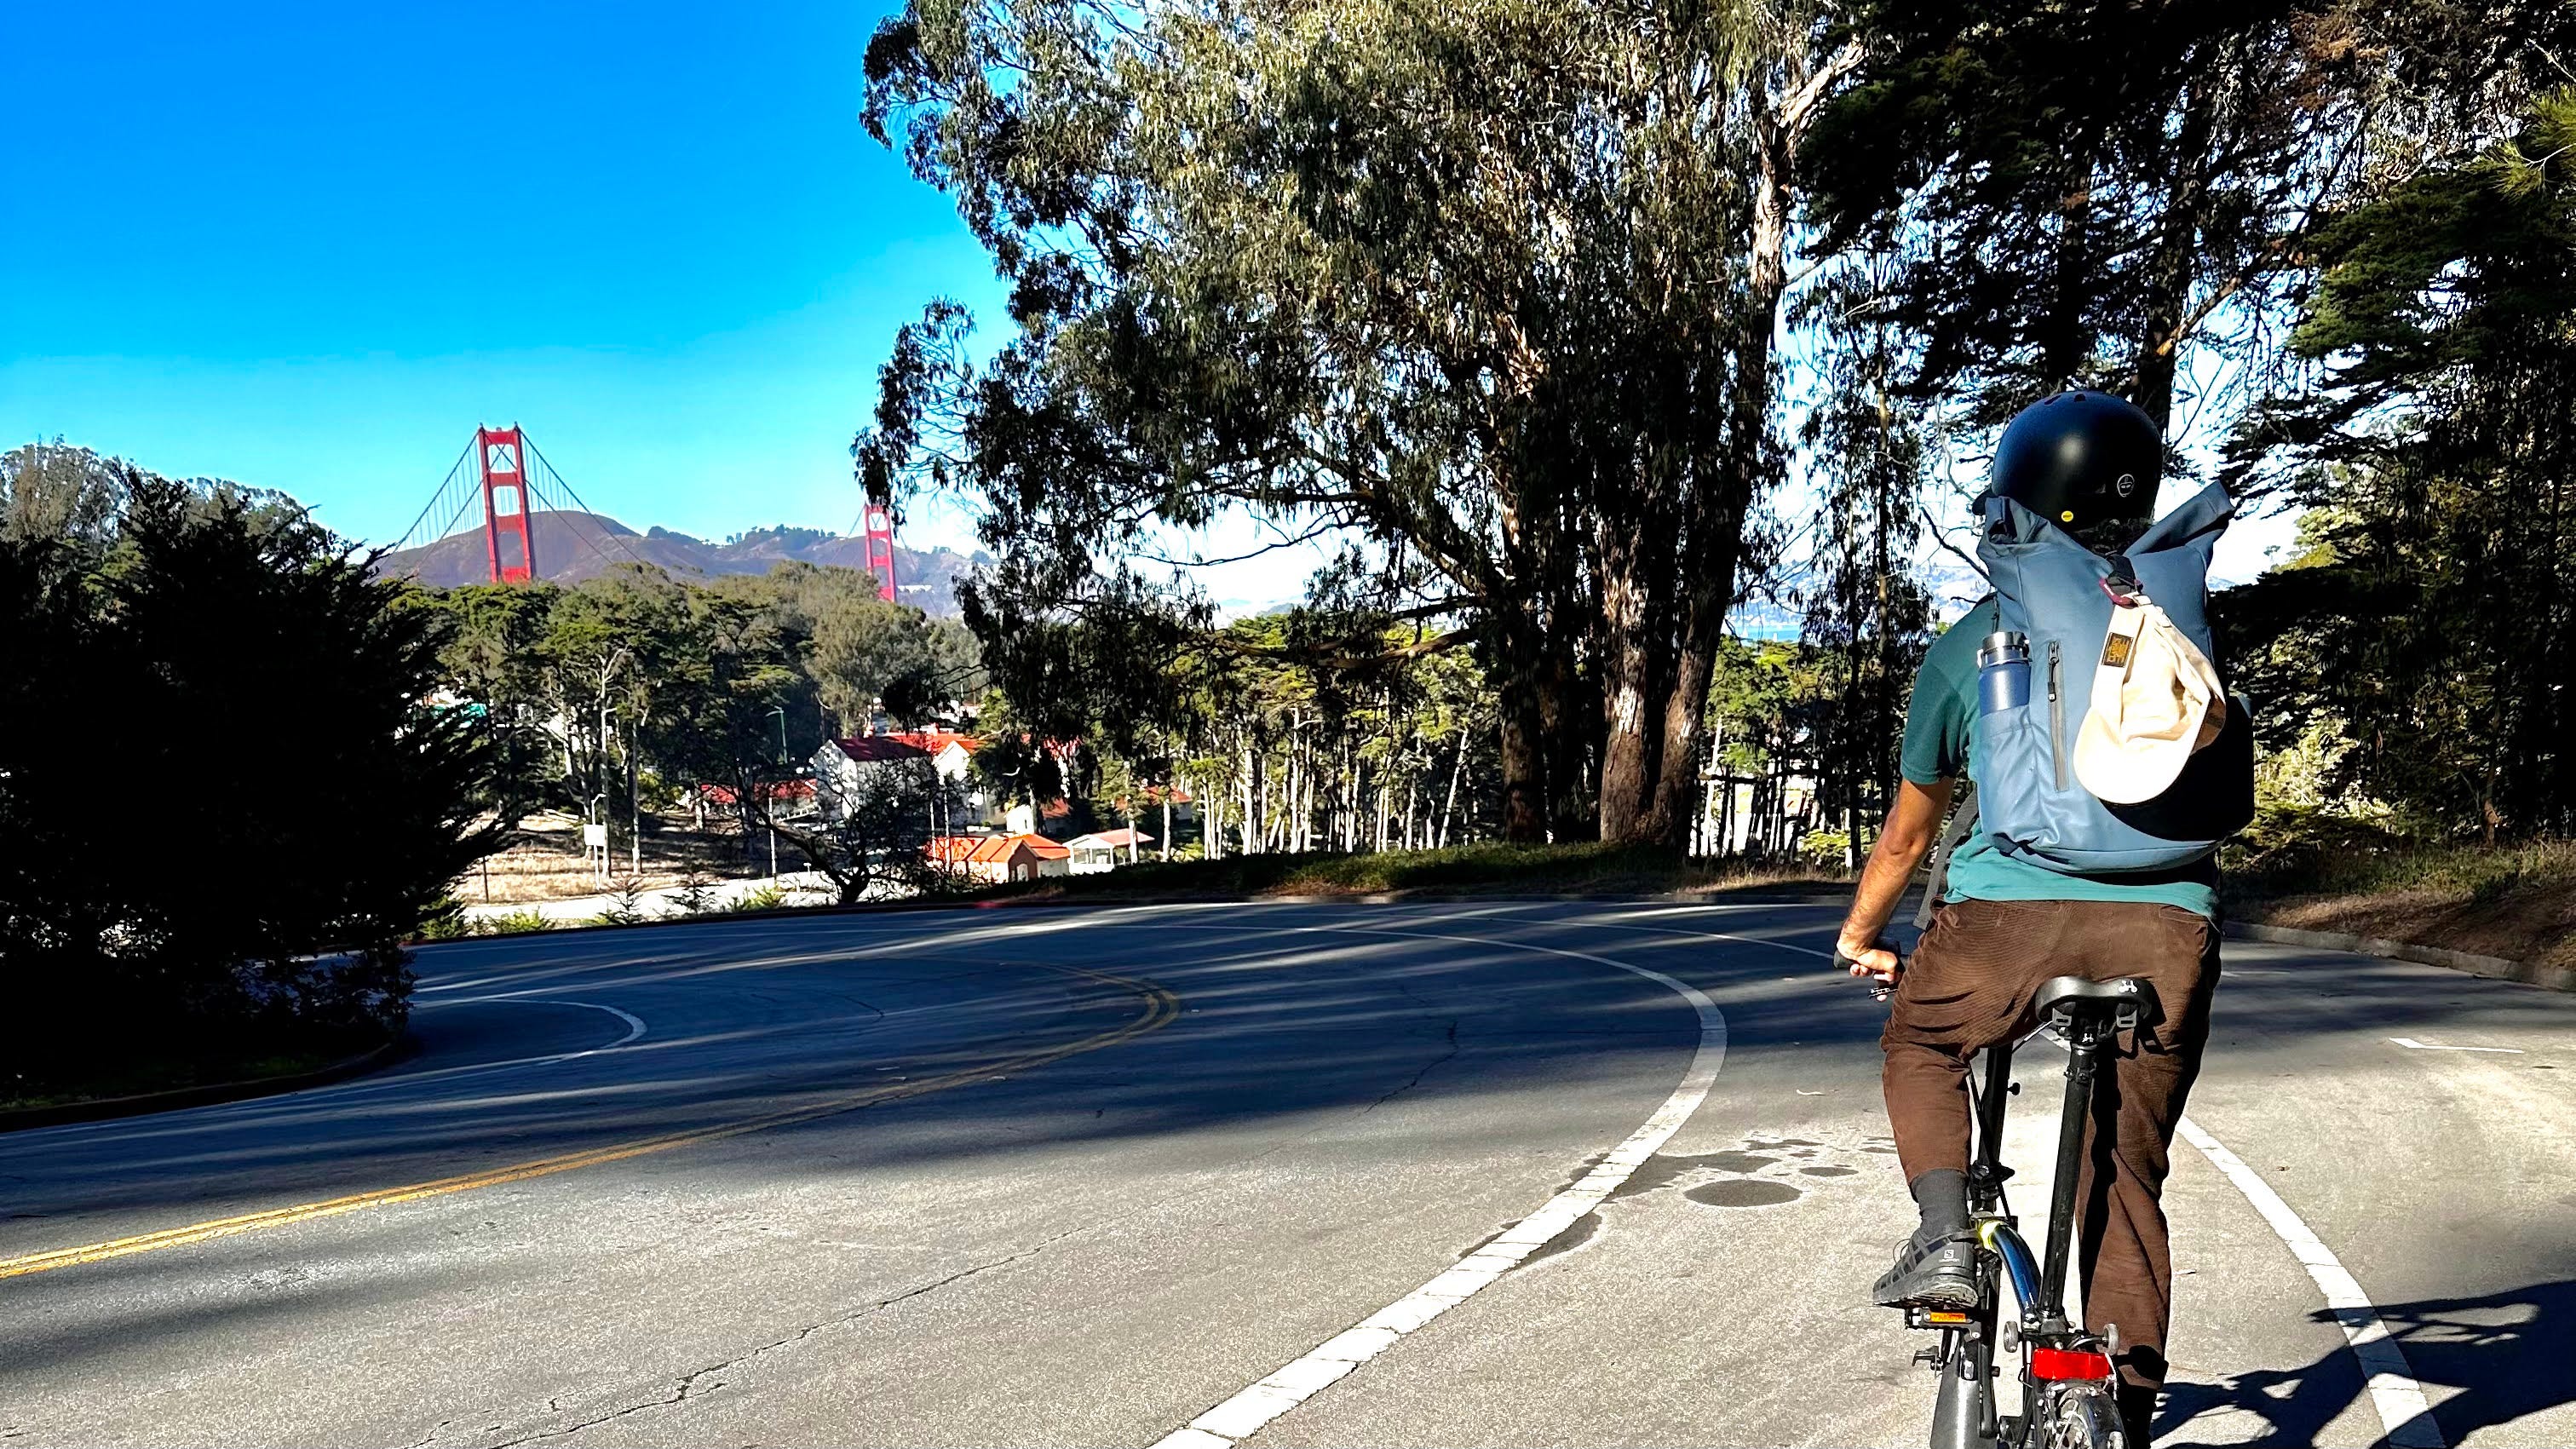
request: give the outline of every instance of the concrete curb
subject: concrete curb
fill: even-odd
[[[2525,962],[2348,933],[2314,931],[2229,920],[2224,929],[2228,936],[2265,942],[2341,951],[2387,959],[2434,965],[2483,977],[2508,980],[2562,992],[2576,992],[2576,969]]]
[[[274,1095],[335,1083],[390,1064],[408,1055],[418,1044],[407,1031],[373,1049],[311,1071],[111,1098],[0,1111],[0,1133],[153,1113]]]

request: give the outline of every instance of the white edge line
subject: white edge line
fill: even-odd
[[[628,1026],[627,1034],[616,1040],[600,1047],[570,1054],[556,1059],[564,1060],[622,1048],[642,1038],[648,1030],[646,1022],[638,1016],[619,1008],[603,1004],[568,1000],[543,1000],[529,999],[532,1004],[555,1004],[586,1008],[607,1012],[623,1020]]]
[[[2187,1115],[2179,1121],[2180,1135],[2222,1172],[2259,1212],[2310,1275],[2327,1302],[2365,1376],[2371,1399],[2383,1425],[2384,1441],[2395,1449],[2446,1449],[2446,1442],[2401,1348],[2358,1283],[2323,1242],[2263,1178]],[[2517,1049],[2432,1046],[2409,1038],[2391,1037],[2394,1042],[2411,1049],[2483,1051],[2521,1054]],[[1807,949],[1776,942],[1762,942],[1793,950]]]
[[[2527,1054],[2521,1049],[2480,1046],[2459,1046],[2431,1044],[2409,1037],[2399,1037],[2391,1036],[2388,1040],[2405,1048],[2416,1050],[2504,1054]]]
[[[504,1003],[569,1006],[606,1012],[622,1020],[629,1028],[624,1036],[603,1046],[531,1059],[522,1064],[539,1065],[571,1060],[624,1047],[642,1038],[648,1030],[647,1022],[630,1012],[604,1004],[563,999],[507,995],[455,998],[436,1005],[454,1005],[488,1003]]]
[[[1515,1225],[1392,1303],[1196,1417],[1155,1443],[1154,1449],[1227,1449],[1493,1282],[1594,1210],[1686,1122],[1712,1088],[1728,1047],[1725,1016],[1706,994],[1682,981],[1651,969],[1589,953],[1485,938],[1345,927],[1307,928],[1331,933],[1401,936],[1547,954],[1606,965],[1661,984],[1684,998],[1698,1014],[1701,1038],[1681,1083],[1646,1122],[1581,1178]]]
[[[2371,1401],[2383,1425],[2385,1442],[2397,1449],[2446,1449],[2446,1441],[2431,1414],[2429,1404],[2399,1345],[2358,1283],[2316,1234],[2258,1173],[2187,1116],[2180,1120],[2179,1133],[2230,1180],[2304,1267],[2324,1297],[2364,1375]]]

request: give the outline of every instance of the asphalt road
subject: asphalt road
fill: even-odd
[[[1548,903],[885,913],[466,942],[422,952],[418,1055],[386,1074],[275,1099],[0,1137],[0,1439],[13,1444],[1155,1444],[1704,1444],[1919,1444],[1933,1388],[1899,1322],[1862,1304],[1908,1214],[1879,1109],[1875,1036],[1884,1009],[1825,965],[1833,908]],[[2211,1054],[2168,1196],[2180,1272],[2167,1443],[2466,1444],[2576,1444],[2576,998],[2401,963],[2231,943]],[[2028,1167],[2047,1152],[2045,1111],[2023,1109],[2013,1148]],[[2045,1094],[2053,1064],[2033,1054],[2024,1075]]]

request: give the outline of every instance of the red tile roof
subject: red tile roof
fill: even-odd
[[[931,861],[950,864],[1004,862],[1022,850],[1039,859],[1069,858],[1070,851],[1066,846],[1041,835],[1020,834],[979,837],[969,836],[934,837],[925,845],[925,854]]]
[[[889,732],[880,737],[911,744],[931,754],[938,754],[953,743],[971,754],[980,747],[982,742],[976,738],[956,732],[933,729]]]
[[[906,759],[928,758],[931,752],[893,735],[869,735],[837,739],[834,743],[846,757],[855,762],[881,762]]]

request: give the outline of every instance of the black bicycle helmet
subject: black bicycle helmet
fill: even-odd
[[[2029,406],[2014,418],[1999,440],[1990,475],[1990,493],[2015,501],[2070,531],[2112,521],[2147,522],[2153,515],[2163,456],[2160,428],[2141,409],[2122,399],[2094,390],[2069,390]]]

